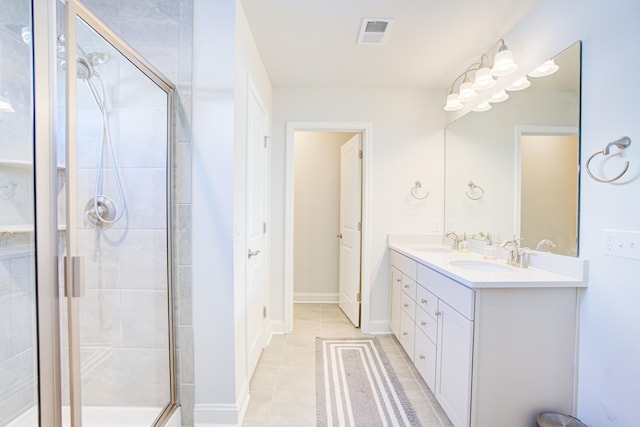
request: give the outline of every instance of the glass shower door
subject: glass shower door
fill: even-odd
[[[65,261],[66,277],[62,315],[67,332],[62,341],[67,359],[63,361],[64,396],[68,396],[68,410],[63,416],[63,425],[79,426],[106,425],[149,426],[160,422],[175,405],[174,350],[173,340],[170,225],[170,107],[173,87],[78,2],[68,1],[65,68],[67,72],[68,118],[65,161],[66,235]]]

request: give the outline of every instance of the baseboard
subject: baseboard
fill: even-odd
[[[272,320],[270,324],[270,327],[271,335],[277,334],[278,335],[285,334],[284,325],[284,321],[280,320]],[[270,340],[272,338],[269,338],[269,342]]]
[[[294,293],[293,298],[294,303],[302,304],[307,303],[339,303],[339,293]]]
[[[194,404],[194,427],[237,427],[239,424],[239,416],[240,412],[237,404]]]
[[[369,326],[368,333],[374,335],[382,335],[391,334],[392,332],[390,328],[390,320],[377,320],[375,321],[370,321]]]

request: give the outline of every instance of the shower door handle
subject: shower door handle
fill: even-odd
[[[253,250],[249,249],[248,252],[248,257],[249,259],[254,256],[257,256],[260,252],[260,250]]]
[[[82,256],[71,256],[71,272],[68,271],[67,262],[67,258],[65,255],[64,260],[65,292],[65,297],[80,297],[84,296],[84,260]]]

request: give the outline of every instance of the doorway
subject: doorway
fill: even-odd
[[[340,302],[340,264],[341,233],[340,218],[340,147],[350,140],[357,138],[360,147],[356,152],[362,151],[362,159],[357,160],[361,167],[357,173],[359,185],[358,205],[360,220],[355,222],[358,229],[357,266],[353,276],[357,275],[357,292],[353,292],[351,300],[357,303],[357,315],[346,313],[353,323],[362,327],[365,332],[368,328],[368,281],[367,244],[368,240],[367,179],[369,157],[368,146],[370,135],[370,125],[361,123],[288,123],[287,128],[286,195],[284,332],[293,331],[293,302],[308,303],[320,302],[333,303]]]
[[[573,257],[577,256],[579,164],[579,143],[578,130],[573,127],[523,126],[517,129],[516,165],[520,168],[516,172],[516,216],[515,220],[517,235],[523,237],[527,246],[537,249]],[[547,218],[549,213],[553,213],[554,221],[541,221],[540,218]]]

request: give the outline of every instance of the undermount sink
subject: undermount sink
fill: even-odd
[[[479,260],[456,260],[449,263],[453,267],[476,271],[489,272],[509,272],[512,268],[502,264],[498,264],[494,262],[483,261]]]
[[[441,253],[447,253],[451,252],[451,250],[447,248],[436,246],[414,246],[416,247],[412,247],[412,250],[419,252]]]

